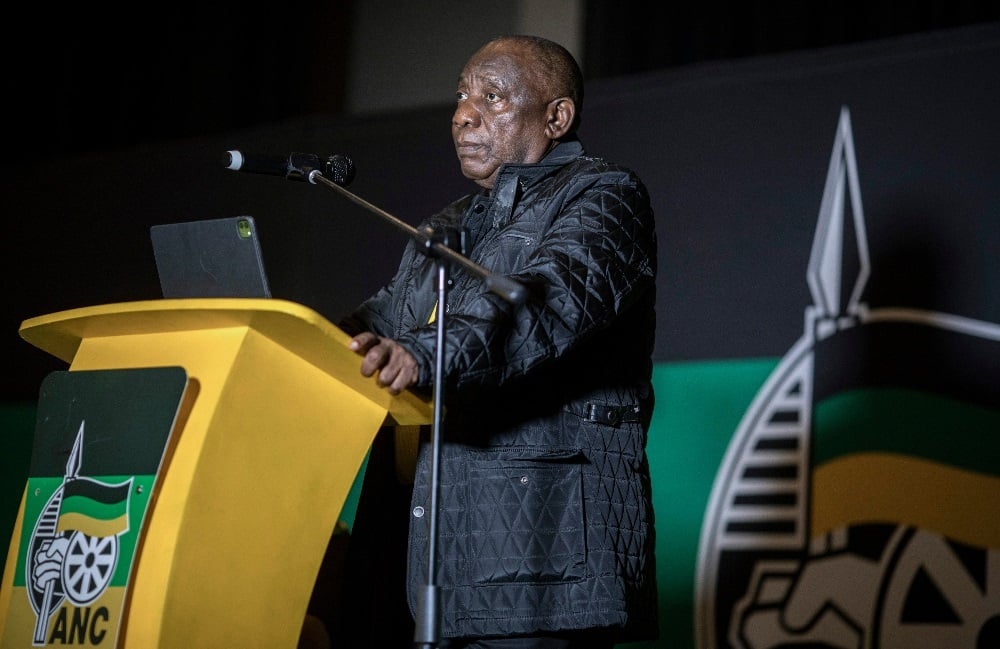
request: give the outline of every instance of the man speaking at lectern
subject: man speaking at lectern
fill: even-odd
[[[646,438],[654,401],[651,382],[656,264],[654,217],[645,186],[631,170],[586,153],[576,134],[583,107],[583,79],[576,61],[562,46],[544,39],[522,35],[494,38],[471,56],[458,78],[452,135],[463,175],[479,187],[422,223],[436,231],[458,227],[466,231],[465,255],[478,264],[525,287],[527,298],[516,304],[488,291],[479,277],[456,267],[451,269],[445,318],[436,583],[440,590],[440,638],[442,647],[596,649],[657,636],[653,514]],[[436,351],[437,262],[411,241],[392,280],[341,322],[361,360],[361,371],[393,392],[433,389]],[[406,591],[414,613],[417,594],[427,582],[431,444],[423,443],[419,452],[409,512]],[[354,528],[362,535],[365,501],[363,494]],[[375,474],[377,444],[367,471]],[[401,580],[381,587],[404,590]]]

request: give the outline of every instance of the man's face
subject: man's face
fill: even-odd
[[[543,94],[545,90],[533,70],[527,53],[514,43],[501,42],[487,45],[471,58],[460,75],[456,94],[457,103],[452,122],[452,134],[463,175],[485,188],[492,188],[499,168],[503,163],[533,163],[539,161],[549,149],[552,140],[545,134],[548,117],[547,102],[555,98]]]

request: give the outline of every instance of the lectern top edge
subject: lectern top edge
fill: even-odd
[[[213,328],[256,325],[260,319],[291,319],[321,330],[327,335],[346,340],[346,335],[313,310],[297,303],[278,299],[234,298],[213,298],[209,299],[163,299],[106,304],[66,310],[24,320],[19,330],[21,338],[67,362],[71,362],[82,340],[91,335],[107,336],[209,329]]]
[[[249,327],[325,371],[337,375],[341,381],[387,409],[395,422],[404,425],[430,422],[430,402],[409,392],[395,397],[376,384],[374,378],[363,377],[358,370],[360,359],[346,347],[351,337],[311,308],[290,301],[272,298],[175,298],[107,304],[73,309],[25,320],[18,331],[24,340],[70,364],[86,338],[190,332],[194,334],[222,328]]]

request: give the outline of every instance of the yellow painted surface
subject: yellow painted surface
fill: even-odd
[[[121,646],[127,649],[186,648],[196,646],[295,647],[315,578],[336,520],[376,432],[386,422],[410,426],[431,422],[431,404],[408,393],[395,398],[359,373],[360,358],[347,348],[348,336],[307,307],[280,300],[232,299],[186,299],[123,303],[72,310],[24,321],[20,333],[25,340],[70,363],[70,371],[168,366],[183,366],[189,375],[188,393],[161,472],[131,577]],[[6,594],[0,615],[11,611]]]

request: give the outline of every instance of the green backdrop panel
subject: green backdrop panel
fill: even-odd
[[[648,453],[652,471],[657,540],[656,544],[660,618],[660,637],[658,641],[625,644],[629,649],[694,648],[694,579],[701,526],[716,472],[733,434],[757,392],[778,363],[772,359],[657,364],[654,370],[656,405],[648,442]]]

